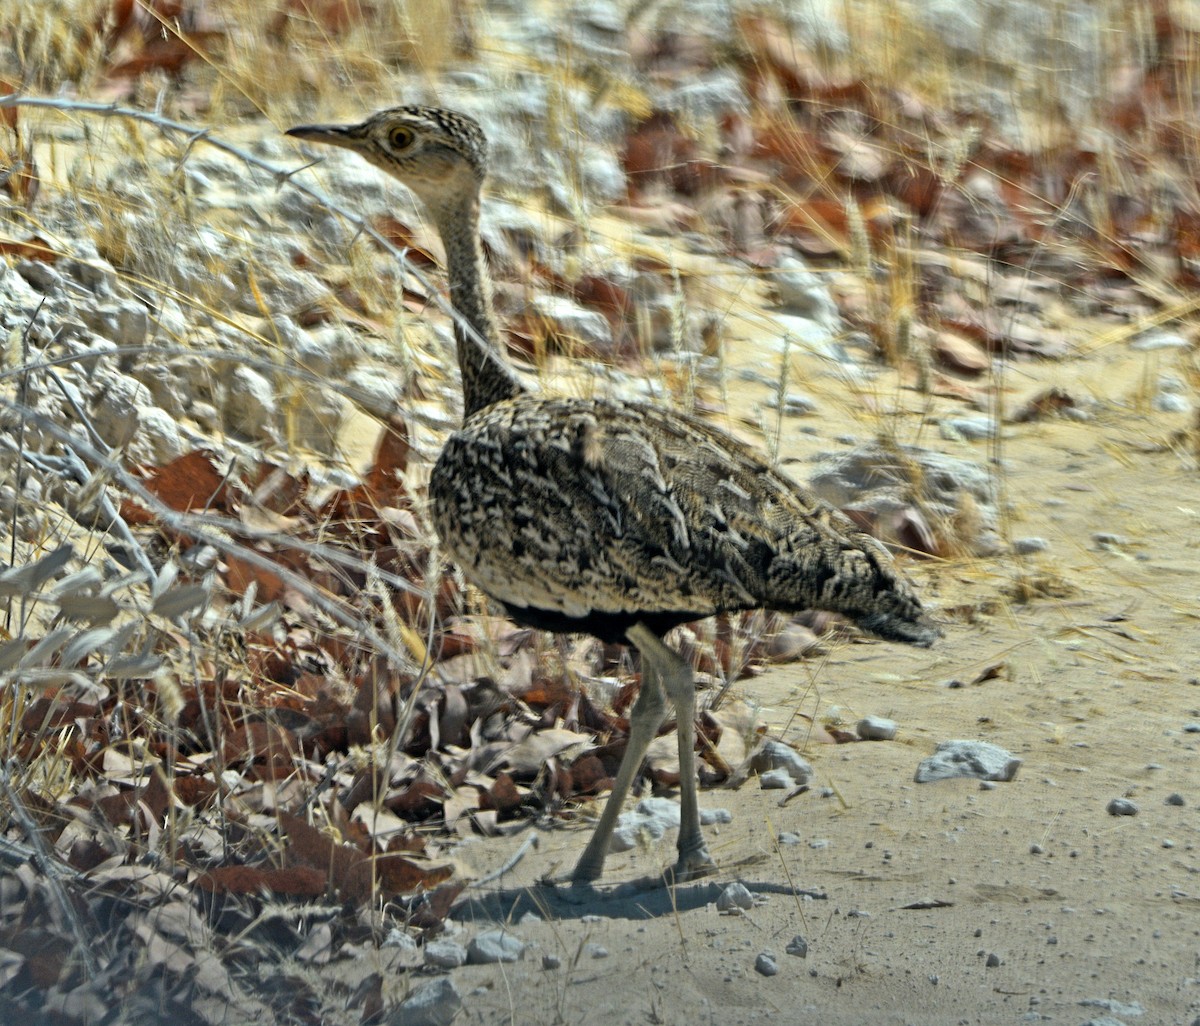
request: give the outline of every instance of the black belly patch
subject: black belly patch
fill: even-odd
[[[582,617],[571,617],[557,611],[515,606],[503,603],[508,615],[520,625],[558,633],[571,633],[590,634],[609,644],[629,644],[625,633],[638,622],[644,623],[655,634],[661,636],[674,627],[712,614],[698,611],[640,612],[594,612]]]

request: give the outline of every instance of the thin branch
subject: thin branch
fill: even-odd
[[[121,106],[114,103],[101,103],[57,97],[34,97],[16,93],[0,96],[0,109],[11,107],[29,107],[130,119],[154,126],[164,133],[185,136],[187,141],[183,160],[195,144],[200,143],[210,146],[270,175],[281,185],[287,185],[350,222],[362,233],[369,237],[400,263],[405,273],[418,283],[439,309],[453,320],[477,346],[491,351],[491,347],[466,318],[461,315],[423,273],[409,262],[406,250],[397,247],[374,228],[361,216],[317,189],[295,180],[294,176],[313,166],[312,162],[295,169],[286,168],[259,157],[245,149],[226,141],[206,127],[199,127],[165,117],[159,113]]]

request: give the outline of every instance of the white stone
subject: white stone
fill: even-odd
[[[449,1026],[462,1008],[462,998],[457,988],[450,976],[443,976],[430,982],[417,986],[406,1000],[393,1008],[387,1019],[388,1026]]]
[[[802,317],[835,334],[841,330],[841,317],[824,279],[796,258],[784,258],[770,275],[780,305],[788,312]]]
[[[239,366],[234,369],[227,382],[224,409],[224,419],[229,428],[254,441],[273,441],[275,437],[276,399],[271,383],[261,374],[249,367]]]
[[[728,885],[717,898],[716,905],[718,911],[725,912],[735,910],[750,910],[754,904],[753,895],[743,883],[735,882]]]
[[[137,407],[138,428],[129,448],[129,457],[135,462],[159,466],[170,462],[187,452],[190,447],[181,433],[177,420],[158,406]]]
[[[424,962],[428,965],[445,969],[456,968],[465,964],[468,957],[467,949],[463,945],[451,940],[439,939],[427,942],[424,947]]]
[[[145,386],[131,377],[115,372],[107,371],[100,375],[96,392],[92,399],[92,421],[99,435],[109,446],[122,447],[132,440],[140,424],[139,408],[154,407],[152,394]]]
[[[856,726],[856,733],[862,740],[892,740],[897,736],[898,726],[894,720],[879,716],[870,715],[860,720]]]
[[[512,933],[499,929],[482,931],[468,943],[467,959],[470,964],[484,964],[516,962],[523,957],[527,945]]]
[[[997,745],[986,742],[969,740],[951,740],[940,743],[934,753],[919,764],[915,777],[916,783],[922,783],[959,777],[975,778],[992,781],[1012,781],[1023,760]]]
[[[760,774],[759,780],[761,789],[790,789],[795,787],[795,782],[786,769],[776,768]]]

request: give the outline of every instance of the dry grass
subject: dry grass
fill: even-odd
[[[350,209],[307,195],[343,234],[328,240],[281,237],[280,223],[222,193],[220,203],[200,202],[193,171],[218,182],[221,162],[262,183],[278,172],[283,190],[312,180],[283,180],[299,163],[279,146],[254,163],[255,140],[298,118],[351,116],[398,99],[436,95],[443,73],[480,64],[502,68],[495,81],[548,78],[546,139],[560,152],[570,199],[564,217],[599,244],[579,247],[578,273],[595,271],[593,251],[630,258],[654,252],[672,272],[680,338],[687,303],[715,311],[726,329],[713,362],[649,361],[656,392],[689,409],[714,395],[724,401],[726,426],[758,437],[781,463],[805,459],[823,442],[796,433],[781,401],[797,381],[819,401],[827,419],[890,444],[932,444],[928,419],[938,409],[932,357],[912,328],[921,304],[920,238],[909,223],[887,239],[872,238],[863,206],[849,201],[845,227],[822,226],[825,242],[863,288],[873,344],[888,369],[848,389],[821,358],[787,347],[770,363],[778,412],[749,413],[769,392],[732,383],[735,372],[765,364],[761,354],[733,344],[774,336],[763,282],[722,260],[697,260],[678,239],[648,238],[601,218],[581,185],[588,146],[575,105],[583,94],[595,105],[637,111],[646,99],[641,83],[570,60],[556,66],[497,48],[481,11],[444,0],[374,4],[376,18],[334,27],[313,7],[224,2],[208,6],[221,31],[210,37],[139,5],[143,25],[196,51],[180,76],[154,69],[132,81],[108,77],[129,37],[109,45],[102,30],[105,0],[24,5],[0,31],[0,45],[13,59],[8,83],[27,92],[105,97],[197,127],[195,136],[62,103],[22,111],[20,134],[35,143],[43,197],[31,210],[8,206],[0,238],[39,237],[65,257],[105,260],[151,311],[151,348],[127,346],[116,359],[160,361],[165,374],[218,378],[238,365],[267,375],[288,408],[273,456],[289,460],[326,408],[316,391],[353,401],[354,391],[303,366],[274,325],[296,311],[295,246],[341,265],[335,314],[368,323],[352,337],[366,351],[381,353],[419,386],[443,382],[438,345],[425,319],[403,305],[405,281]],[[70,728],[47,713],[18,747],[17,735],[46,687],[86,684],[63,674],[86,663],[121,697],[113,719],[129,742],[116,751],[134,782],[154,775],[150,740],[173,735],[185,686],[202,693],[205,678],[249,679],[253,672],[238,639],[263,627],[261,605],[222,593],[212,576],[184,584],[163,574],[184,555],[135,538],[137,570],[64,585],[95,553],[86,510],[102,521],[122,495],[137,495],[181,534],[250,560],[262,538],[209,515],[182,517],[153,499],[129,472],[124,452],[94,446],[82,432],[22,417],[22,386],[51,336],[43,327],[11,341],[2,366],[6,424],[69,444],[85,467],[63,468],[50,504],[22,498],[1,533],[9,566],[34,566],[61,543],[73,542],[81,557],[42,580],[5,591],[0,662],[11,677],[0,698],[0,751],[13,792],[63,802],[80,787],[80,762]],[[1082,107],[1068,28],[1034,59],[982,59],[955,52],[913,7],[872,1],[841,6],[853,48],[812,58],[821,76],[848,76],[881,96],[908,93],[923,111],[953,117],[982,95],[1001,112],[948,132],[917,119],[879,131],[855,121],[864,138],[912,139],[904,160],[949,188],[969,172],[985,130],[1038,159],[1089,143],[1107,110],[1122,101],[1120,73],[1152,46],[1147,9],[1109,2],[1092,8],[1096,32],[1109,46]],[[1128,171],[1131,163],[1163,167],[1153,187],[1191,193],[1200,159],[1191,133],[1164,163],[1151,116],[1143,132],[1101,140],[1087,196],[1029,196],[1031,205],[1048,210],[1044,252],[1054,256],[1065,222],[1083,216],[1099,251],[1120,235],[1103,197],[1148,192]],[[434,629],[432,588],[418,590],[419,617],[402,622],[375,577],[360,608],[332,599],[309,579],[292,581],[320,611],[330,632],[364,641],[411,681],[420,675]],[[954,524],[939,525],[948,542],[945,571],[988,582],[997,616],[1006,604],[1060,598],[1067,587],[1052,570],[969,557],[969,542],[980,533],[977,512],[965,501]],[[121,837],[122,852],[169,861],[180,846],[214,830],[230,838],[228,810],[254,824],[237,843],[277,855],[271,824],[237,794],[225,793],[215,820],[177,808],[163,833]],[[1084,354],[1103,352],[1156,324],[1193,322],[1197,303],[1167,280],[1153,283],[1163,303],[1079,344]],[[252,696],[238,694],[205,717],[211,751],[227,744],[227,724],[249,729],[259,711]],[[62,596],[95,599],[103,593],[124,598],[120,608],[58,636]],[[1001,488],[1001,535],[1011,539],[1021,500],[1005,491],[1005,438],[999,430],[988,453]],[[556,388],[583,391],[603,387],[567,359],[538,359]],[[981,382],[998,425],[1011,373],[1001,357]],[[358,472],[335,430],[313,464]],[[346,753],[355,766],[376,765],[394,756],[380,729],[373,744]],[[750,117],[758,126],[791,117],[768,88]],[[734,677],[767,625],[755,619],[730,656]],[[713,124],[684,124],[710,158],[721,159]],[[831,168],[807,151],[794,154],[798,167],[817,182],[830,180]],[[0,486],[19,494],[31,476],[14,461],[0,471]],[[1200,373],[1193,350],[1178,362],[1193,400],[1200,395]],[[1191,48],[1177,57],[1179,83],[1190,90],[1200,68]],[[809,198],[774,182],[765,191],[781,207]],[[1146,411],[1159,368],[1147,362],[1145,387],[1131,406]],[[124,675],[121,659],[155,659],[154,672]],[[994,279],[983,279],[978,301],[990,309]],[[1147,232],[1164,226],[1151,194]],[[1200,422],[1185,457],[1200,462]],[[154,680],[153,703],[128,682]],[[234,146],[213,154],[201,131]],[[439,433],[426,430],[417,442],[429,454]],[[296,780],[307,776],[302,755],[291,752]],[[419,692],[414,685],[400,716],[412,716]],[[711,658],[714,637],[701,635],[700,658]],[[1046,16],[1061,21],[1072,7],[1056,3]],[[337,178],[322,168],[318,178],[335,194]],[[268,535],[273,544],[296,545],[282,530]],[[481,658],[499,667],[497,650],[485,648]],[[342,294],[358,298],[359,311],[339,302]],[[521,196],[538,213],[542,197]]]

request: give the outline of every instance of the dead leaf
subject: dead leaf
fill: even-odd
[[[50,243],[38,236],[31,236],[22,241],[10,240],[0,240],[0,255],[23,260],[33,260],[50,265],[55,264],[62,255],[52,247]]]
[[[1064,410],[1075,408],[1076,404],[1072,396],[1062,388],[1054,386],[1037,393],[1020,406],[1009,419],[1011,423],[1025,423],[1035,421],[1059,413]]]
[[[532,775],[552,757],[561,756],[571,759],[595,748],[595,743],[590,735],[564,729],[549,729],[532,733],[527,738],[505,750],[492,764],[491,769],[501,765],[507,766],[515,773],[522,776]]]

